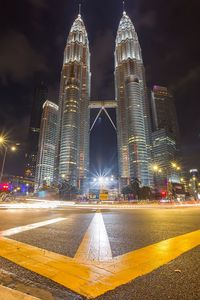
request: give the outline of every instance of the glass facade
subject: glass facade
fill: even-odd
[[[61,74],[59,106],[59,118],[57,144],[55,172],[55,176],[56,180],[63,179],[70,181],[74,185],[80,187],[83,192],[84,190],[89,169],[89,130],[90,120],[89,111],[90,89],[91,80],[90,65],[90,57],[88,37],[84,23],[80,15],[79,14],[72,26],[68,37],[64,55],[63,67]]]
[[[151,102],[153,122],[153,131],[152,135],[153,147],[153,163],[159,166],[162,171],[162,173],[157,176],[155,185],[160,188],[164,188],[167,181],[175,182],[179,182],[179,177],[172,167],[172,162],[177,160],[178,153],[179,149],[179,133],[178,124],[177,120],[175,107],[172,95],[166,87],[156,86],[153,87],[151,95]],[[155,173],[154,176],[155,179]]]
[[[80,113],[80,94],[79,83],[76,79],[71,77],[68,81],[65,90],[65,95],[63,109],[62,119],[63,121],[61,129],[61,140],[60,163],[60,176],[68,181],[71,181],[73,185],[76,185],[78,175],[77,162],[79,150],[79,145],[78,141],[79,135]]]
[[[41,121],[38,151],[36,168],[35,183],[35,189],[36,191],[44,185],[50,186],[53,182],[54,170],[56,143],[57,132],[58,110],[58,106],[52,102],[47,100],[43,105],[43,109]]]
[[[179,131],[176,113],[173,96],[172,95],[166,87],[156,86],[153,87],[153,88],[151,100],[152,107],[153,123],[153,127],[154,131],[157,130],[164,128],[171,134],[172,134],[177,141],[178,143],[179,139]]]
[[[163,171],[159,174],[154,174],[154,178],[156,178],[156,184],[158,188],[166,188],[167,184],[168,181],[175,182],[179,182],[179,176],[178,178],[177,173],[172,167],[172,163],[176,158],[176,141],[173,135],[168,132],[164,129],[160,129],[152,133],[153,147],[153,164],[158,165],[158,167]]]
[[[120,22],[119,27],[117,32],[115,54],[115,93],[118,106],[117,109],[117,122],[118,144],[119,169],[122,185],[127,184],[131,177],[136,177],[140,180],[142,185],[149,185],[150,181],[148,168],[150,157],[149,148],[150,150],[150,125],[146,93],[146,87],[143,64],[140,45],[138,39],[138,37],[132,22],[125,12],[124,12]]]

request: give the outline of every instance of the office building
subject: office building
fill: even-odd
[[[153,87],[153,88],[151,100],[152,113],[153,121],[153,130],[165,129],[168,133],[172,134],[176,140],[177,143],[179,143],[179,132],[177,118],[175,106],[173,97],[172,95],[166,87],[156,86]]]
[[[56,145],[57,130],[58,114],[58,106],[53,102],[46,100],[43,106],[43,109],[40,128],[39,141],[37,159],[36,169],[35,182],[35,189],[36,191],[44,186],[51,186],[53,182],[54,174],[55,155]]]
[[[178,157],[179,145],[179,132],[174,101],[172,95],[166,87],[154,86],[151,96],[151,103],[153,122],[152,144],[153,148],[153,164],[158,166],[162,173],[158,174],[154,174],[154,179],[156,176],[156,184],[158,189],[164,188],[168,182],[180,182],[180,171],[173,167],[174,162],[177,162]]]

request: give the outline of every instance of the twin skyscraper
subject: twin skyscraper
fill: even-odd
[[[83,187],[87,181],[89,170],[89,151],[90,129],[90,98],[91,82],[89,42],[87,32],[84,23],[79,13],[72,26],[68,37],[64,55],[64,59],[61,77],[59,103],[58,130],[58,137],[56,153],[55,172],[55,177],[64,179],[79,187]],[[143,185],[149,185],[149,172],[148,168],[150,155],[150,147],[149,118],[146,91],[145,75],[142,58],[141,50],[136,31],[132,22],[124,10],[117,32],[115,54],[115,85],[117,108],[117,127],[119,170],[119,175],[124,185],[129,179],[134,177],[139,179]]]
[[[90,131],[90,112],[92,100],[90,100],[91,86],[90,55],[88,35],[84,23],[79,13],[71,28],[68,38],[64,54],[64,58],[61,77],[57,121],[57,140],[55,149],[54,174],[48,174],[49,178],[53,176],[52,180],[57,182],[63,179],[78,187],[83,191],[86,189],[89,175],[89,153]],[[117,32],[115,50],[115,99],[107,106],[116,108],[119,172],[120,181],[122,186],[126,186],[131,178],[138,178],[142,185],[149,186],[150,182],[149,168],[151,155],[150,126],[144,66],[138,37],[133,24],[126,12],[124,10]],[[99,107],[104,103],[99,101]]]

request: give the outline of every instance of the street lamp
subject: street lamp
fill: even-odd
[[[181,168],[176,162],[172,162],[171,164],[172,168],[178,171],[182,170],[181,169]]]
[[[158,166],[160,165],[154,164],[152,166],[152,170],[157,173],[162,173],[162,169]]]
[[[152,169],[154,170],[152,171],[156,171],[154,172],[158,171],[158,167],[159,169],[158,165],[153,165]]]
[[[16,147],[14,146],[8,146],[6,137],[4,136],[0,136],[0,147],[1,145],[4,149],[3,161],[2,164],[0,176],[0,183],[2,180],[4,171],[5,163],[6,159],[7,151],[10,150],[13,152],[17,151],[16,150]]]

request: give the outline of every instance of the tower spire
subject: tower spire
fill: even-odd
[[[79,12],[78,16],[81,16],[81,3],[79,3]]]
[[[125,1],[123,0],[123,14],[126,14],[125,7]]]

